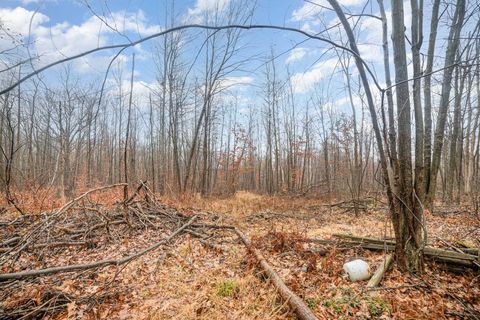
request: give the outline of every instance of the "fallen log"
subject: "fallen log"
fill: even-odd
[[[318,243],[324,245],[329,245],[353,247],[360,247],[364,249],[393,252],[395,249],[395,242],[391,240],[386,240],[346,235],[334,235],[334,236],[342,239],[336,240],[310,239],[303,240],[306,242]],[[478,264],[480,263],[480,258],[474,255],[437,248],[431,247],[425,247],[424,251],[424,255],[429,259],[437,262],[471,268],[478,268]]]
[[[81,246],[86,246],[93,245],[95,244],[84,241],[76,241],[72,242],[60,242],[44,243],[40,243],[35,245],[35,248],[55,248],[62,247]]]
[[[426,258],[434,261],[442,263],[459,265],[464,267],[475,268],[474,260],[464,259],[445,256],[440,254],[434,250],[428,250],[431,249],[436,249],[434,248],[425,248],[424,253]],[[351,242],[351,246],[359,246],[365,249],[382,251],[385,250],[393,252],[395,250],[395,246],[389,245],[385,246],[376,244],[364,243],[359,243]]]
[[[352,240],[356,241],[365,242],[382,244],[387,243],[385,244],[395,245],[395,241],[394,240],[386,239],[378,239],[374,238],[364,237],[355,236],[347,234],[340,234],[334,233],[336,234],[332,234],[332,236],[337,238],[344,239]]]
[[[383,245],[385,243],[391,245],[395,245],[395,240],[389,239],[379,239],[367,237],[362,237],[345,234],[333,234],[333,236],[337,238],[346,239],[365,242],[382,244]],[[461,253],[463,252],[463,253],[475,256],[480,256],[480,248],[473,248],[469,247],[461,248],[463,247],[458,247],[459,251],[457,252]],[[454,251],[446,250],[448,252],[452,252]],[[436,248],[439,250],[444,250],[442,249]],[[426,247],[429,248],[434,248],[432,247]]]
[[[0,274],[0,282],[2,281],[32,277],[44,276],[58,273],[80,271],[104,267],[111,265],[119,266],[129,262],[149,252],[154,250],[163,244],[167,243],[193,223],[197,216],[193,216],[189,221],[173,232],[169,236],[141,251],[117,260],[115,259],[110,259],[84,264],[80,264],[57,267],[53,267],[44,269],[25,271],[12,273]]]
[[[288,302],[289,305],[296,314],[300,320],[314,320],[318,319],[311,310],[302,299],[298,297],[295,293],[288,288],[280,277],[267,262],[259,250],[253,247],[249,239],[237,228],[233,228],[234,231],[238,236],[250,252],[253,254],[263,270],[271,280],[273,284],[279,292],[283,299]]]
[[[300,320],[318,320],[318,319],[304,301],[286,286],[284,282],[268,263],[259,250],[254,248],[250,240],[237,228],[231,225],[209,224],[192,224],[190,227],[199,228],[226,229],[234,232],[246,247],[254,256],[260,265],[262,269],[267,275],[284,300],[288,303],[290,307],[295,313]]]
[[[378,267],[373,276],[372,276],[367,284],[367,288],[370,288],[377,287],[381,281],[384,275],[392,263],[393,261],[393,254],[388,254]]]
[[[11,244],[14,243],[19,242],[17,241],[21,240],[21,237],[17,236],[14,237],[9,239],[5,241],[0,244],[0,247],[3,247]]]
[[[457,251],[448,250],[428,246],[424,248],[424,253],[426,256],[433,257],[446,258],[456,260],[479,261],[477,256],[465,253],[455,252]],[[334,236],[340,238],[344,239],[348,239],[355,242],[365,243],[373,249],[377,248],[382,249],[388,247],[395,247],[395,240],[386,240],[364,237],[360,237],[343,234],[334,234]]]
[[[464,253],[428,246],[425,249],[425,254],[433,256],[443,256],[452,258],[456,258],[468,260],[474,260],[479,259],[475,255]],[[361,242],[363,243],[383,245],[385,244],[389,246],[395,246],[395,240],[387,240],[364,237],[351,236],[344,234],[335,234],[332,236],[339,238],[346,239],[350,240],[354,242]]]
[[[465,248],[461,247],[459,248],[462,252],[473,255],[480,256],[480,248]]]

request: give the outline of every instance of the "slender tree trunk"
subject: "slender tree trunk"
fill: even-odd
[[[445,62],[445,69],[443,75],[442,86],[442,90],[438,115],[437,125],[435,131],[430,178],[427,192],[426,205],[432,210],[434,204],[437,180],[437,176],[440,166],[440,162],[442,153],[448,109],[450,102],[450,96],[453,67],[457,50],[459,45],[460,35],[463,24],[465,13],[465,0],[458,0],[456,7],[452,25],[449,34]]]
[[[424,149],[424,188],[423,193],[425,194],[428,190],[431,177],[431,164],[432,142],[432,113],[431,80],[431,74],[433,67],[435,48],[439,17],[440,0],[433,0],[430,29],[429,42],[426,60],[426,64],[424,82]]]
[[[414,190],[415,194],[414,205],[418,207],[416,211],[418,212],[422,210],[424,199],[424,128],[421,95],[421,77],[422,73],[421,68],[420,50],[423,40],[423,0],[411,0],[412,16],[411,34],[412,32],[411,46],[413,65],[413,74],[414,78],[413,83],[413,98],[415,125],[415,153]]]
[[[124,201],[128,200],[128,150],[130,138],[130,132],[131,114],[133,95],[133,83],[134,79],[135,61],[135,52],[132,55],[132,66],[130,84],[129,102],[128,105],[127,121],[125,141],[124,150],[124,180],[125,184],[123,192],[124,194]]]

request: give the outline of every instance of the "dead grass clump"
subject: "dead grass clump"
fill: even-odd
[[[234,198],[239,201],[242,202],[260,201],[264,200],[265,196],[250,192],[246,191],[239,191],[235,193]]]

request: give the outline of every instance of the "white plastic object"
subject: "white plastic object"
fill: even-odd
[[[357,259],[346,263],[343,266],[343,270],[347,273],[349,278],[352,282],[366,280],[370,278],[370,271],[369,264],[361,259]]]

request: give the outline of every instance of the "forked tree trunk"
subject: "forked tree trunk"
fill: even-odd
[[[346,32],[351,49],[355,55],[355,61],[361,78],[368,104],[377,143],[381,166],[386,188],[389,207],[395,232],[396,242],[396,256],[397,262],[401,268],[416,273],[423,272],[423,246],[421,230],[422,212],[416,209],[414,202],[415,193],[413,187],[411,154],[410,113],[408,82],[403,83],[397,87],[398,131],[398,165],[393,168],[399,168],[395,174],[399,176],[398,183],[393,184],[393,177],[390,176],[387,159],[373,99],[363,61],[360,56],[352,30],[341,8],[336,0],[328,0],[339,18]],[[397,83],[408,79],[404,35],[404,23],[403,2],[398,0],[392,0],[392,15],[395,69]]]
[[[407,63],[405,41],[403,0],[392,0],[392,41],[393,45],[396,89],[396,97],[398,124],[398,180],[394,190],[397,211],[392,216],[396,240],[396,254],[399,265],[414,273],[423,272],[423,244],[421,224],[423,220],[423,212],[418,204],[420,200],[414,187],[412,164],[411,143],[411,117]],[[421,132],[416,130],[417,137],[414,141],[421,141],[423,137],[423,122]],[[417,156],[423,154],[423,150],[416,149]],[[423,121],[421,117],[416,117],[416,121]],[[420,127],[418,122],[415,127]]]

